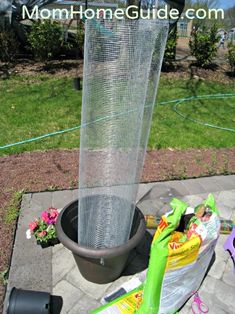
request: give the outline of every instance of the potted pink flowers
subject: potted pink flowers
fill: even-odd
[[[51,207],[41,213],[41,217],[36,219],[33,221],[29,223],[29,228],[26,232],[26,235],[27,239],[30,239],[32,235],[36,237],[37,244],[41,245],[42,249],[60,243],[58,239],[56,234],[55,225],[57,218],[59,214],[57,209]]]

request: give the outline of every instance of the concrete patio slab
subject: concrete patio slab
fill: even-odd
[[[25,233],[29,222],[40,215],[41,211],[51,206],[62,208],[69,202],[77,198],[78,190],[35,193],[28,193],[23,196],[16,234],[5,301],[4,313],[6,313],[6,305],[10,291],[13,286],[24,289],[47,291],[54,295],[63,296],[63,305],[61,313],[78,314],[86,314],[101,305],[101,298],[115,289],[132,277],[131,275],[121,277],[112,283],[104,285],[97,285],[89,282],[82,277],[78,270],[71,253],[60,244],[52,248],[42,249],[32,240],[26,240]],[[162,213],[169,209],[169,202],[172,197],[178,197],[188,202],[193,207],[207,197],[208,192],[214,193],[222,217],[235,219],[235,176],[220,176],[216,177],[154,183],[148,184],[140,184],[138,196],[139,206],[144,214],[151,214]],[[200,296],[209,307],[209,313],[220,314],[234,314],[235,302],[235,277],[233,273],[233,265],[228,253],[224,251],[223,244],[227,236],[222,234],[215,249],[216,259],[200,289]],[[190,299],[179,313],[191,313],[191,301]],[[140,252],[146,249],[143,244],[139,248]]]

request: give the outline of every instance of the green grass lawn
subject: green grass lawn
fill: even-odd
[[[81,114],[82,93],[74,90],[72,84],[72,79],[62,78],[55,78],[39,76],[34,78],[13,77],[9,80],[0,81],[0,133],[0,146],[72,127],[80,124]],[[180,148],[231,147],[235,147],[235,133],[210,128],[196,124],[177,115],[172,109],[174,104],[156,106],[154,113],[149,142],[149,148]],[[230,99],[200,100],[182,103],[178,108],[183,114],[191,118],[229,128],[235,128],[235,98]],[[158,97],[158,102],[166,101],[194,95],[201,95],[219,93],[235,93],[235,85],[218,83],[207,81],[192,81],[169,79],[162,77],[160,81]],[[0,155],[16,153],[26,151],[62,148],[79,148],[79,130],[31,143],[0,150]]]

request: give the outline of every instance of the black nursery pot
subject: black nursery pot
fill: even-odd
[[[81,78],[79,77],[75,77],[74,80],[74,89],[77,90],[82,90],[81,82]]]
[[[7,312],[7,314],[49,314],[50,312],[50,294],[45,292],[36,291],[32,291],[28,290],[18,289],[14,287],[11,291],[9,298]]]
[[[78,209],[78,200],[76,200],[67,205],[60,214],[57,220],[56,227],[57,235],[61,243],[72,252],[79,270],[85,279],[92,282],[102,284],[111,282],[119,277],[126,265],[127,260],[131,251],[140,243],[145,233],[145,222],[144,217],[140,210],[136,207],[133,222],[130,239],[123,245],[111,248],[99,249],[95,249],[79,245],[77,242]],[[95,195],[91,197],[96,198],[100,196]],[[112,197],[118,199],[115,195]]]
[[[37,244],[41,246],[43,248],[47,248],[53,246],[54,246],[60,243],[59,239],[57,238],[53,238],[55,239],[51,239],[47,241],[37,241]]]

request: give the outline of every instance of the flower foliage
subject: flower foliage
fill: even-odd
[[[55,225],[57,218],[59,214],[57,209],[55,208],[48,208],[48,209],[42,212],[40,217],[29,223],[29,228],[26,232],[26,236],[29,240],[33,234],[34,237],[35,235],[36,240],[40,242],[46,242],[52,239],[56,238],[56,234]]]

